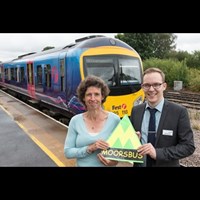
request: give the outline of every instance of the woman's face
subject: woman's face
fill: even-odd
[[[102,103],[103,97],[101,91],[101,89],[93,86],[89,87],[88,88],[86,91],[84,99],[86,107],[87,107],[87,110],[94,110],[99,108],[102,107]]]

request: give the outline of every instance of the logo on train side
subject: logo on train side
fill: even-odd
[[[117,105],[119,106],[113,105],[112,106],[112,110],[117,110],[126,109],[127,107],[127,105],[125,104],[121,104],[123,105]]]

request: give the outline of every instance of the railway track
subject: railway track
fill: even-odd
[[[199,93],[195,93],[183,91],[177,91],[167,90],[169,91],[165,91],[164,96],[164,97],[170,101],[180,104],[186,107],[187,108],[193,109],[200,110],[200,95]]]

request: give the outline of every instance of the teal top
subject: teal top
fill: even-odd
[[[102,150],[97,150],[91,154],[87,153],[87,149],[88,145],[89,145],[100,139],[101,139],[106,141],[112,133],[120,121],[120,117],[117,115],[111,112],[109,112],[108,117],[105,124],[103,128],[98,134],[92,135],[87,131],[86,125],[83,119],[83,113],[75,115],[70,121],[68,130],[67,135],[65,140],[64,149],[65,156],[68,158],[76,158],[77,160],[76,165],[79,167],[105,167],[105,165],[101,163],[97,156],[97,155]]]

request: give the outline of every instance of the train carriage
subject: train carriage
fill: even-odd
[[[104,109],[115,113],[122,117],[126,114],[130,116],[132,107],[143,102],[144,100],[144,94],[141,88],[143,66],[141,59],[138,53],[128,45],[120,40],[103,36],[96,35],[74,40],[76,42],[60,48],[56,48],[37,53],[32,53],[20,56],[18,58],[0,64],[0,86],[3,87],[24,99],[35,101],[41,108],[46,108],[53,113],[58,113],[70,119],[74,115],[85,111],[84,106],[77,100],[76,89],[82,79],[91,74],[101,77],[108,85],[110,89],[110,93],[104,105]]]

